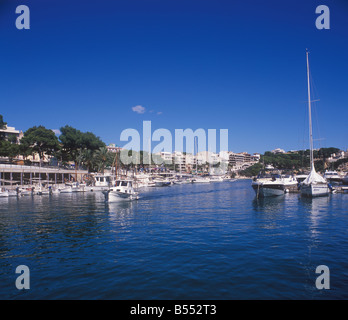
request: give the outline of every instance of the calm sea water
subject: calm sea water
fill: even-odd
[[[243,181],[202,184],[176,185],[164,188],[152,188],[145,192],[139,201],[128,203],[105,203],[102,193],[69,194],[0,199],[0,299],[348,299],[348,194],[338,194],[316,199],[302,199],[298,194],[288,194],[280,197],[257,200],[248,180]],[[330,270],[330,290],[318,290],[315,285],[316,276],[315,270],[318,265],[327,265]],[[15,272],[17,265],[27,265],[30,270],[30,290],[18,290],[14,284],[18,276]]]

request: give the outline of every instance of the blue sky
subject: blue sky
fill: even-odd
[[[320,99],[313,109],[315,138],[323,139],[315,142],[315,147],[331,147],[348,148],[348,94],[348,0],[294,0],[290,1],[268,0],[221,1],[217,0],[117,0],[111,1],[21,0],[2,0],[0,6],[0,112],[8,124],[24,131],[36,124],[55,129],[68,124],[83,131],[92,131],[107,143],[126,144],[119,141],[122,130],[129,128],[142,129],[142,120],[152,120],[152,129],[167,128],[174,134],[174,129],[229,129],[229,149],[236,152],[262,152],[279,147],[288,150],[308,148],[306,63],[305,50],[309,47],[314,99]],[[319,30],[315,28],[316,7],[323,4],[330,8],[331,30]],[[15,8],[24,3],[30,8],[31,30],[17,30]]]

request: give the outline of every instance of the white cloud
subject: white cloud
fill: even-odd
[[[132,110],[137,113],[140,114],[146,113],[145,112],[145,108],[143,106],[139,105],[132,107]]]
[[[157,115],[161,115],[163,113],[161,112],[157,112]]]
[[[62,132],[58,129],[52,129],[52,130],[56,135],[60,135],[61,133]]]

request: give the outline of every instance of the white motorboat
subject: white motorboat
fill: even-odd
[[[111,202],[123,200],[135,200],[139,199],[139,193],[134,190],[133,185],[133,181],[131,180],[126,180],[120,179],[115,181],[115,186],[111,187],[110,189],[106,191],[102,191],[108,201]]]
[[[3,188],[0,188],[0,198],[9,197],[9,194],[7,190]]]
[[[160,179],[158,178],[153,180],[155,188],[156,187],[162,187],[169,186],[171,185],[171,181],[166,179]]]
[[[20,189],[19,190],[19,195],[24,196],[29,196],[33,194],[32,188],[22,188]]]
[[[211,182],[220,182],[224,181],[224,178],[221,176],[211,176],[210,179]]]
[[[85,190],[86,184],[78,183],[79,182],[74,182],[72,183],[66,183],[66,188],[61,189],[60,191],[61,193],[84,192]]]
[[[285,193],[285,189],[284,182],[279,174],[261,173],[252,181],[252,187],[256,193],[257,197],[262,197],[277,196],[282,195]]]
[[[339,175],[337,171],[333,170],[334,171],[326,170],[324,174],[324,177],[328,182],[333,183],[338,183],[342,182],[343,178],[341,175]]]
[[[262,196],[260,197],[277,196],[282,195],[285,193],[298,190],[298,182],[296,178],[292,175],[282,174],[278,171],[268,172],[270,171],[261,171],[257,177],[253,179],[252,183],[252,187],[256,193],[257,197]]]
[[[70,187],[66,187],[64,188],[59,190],[61,194],[62,193],[72,193],[72,188]]]
[[[34,193],[37,195],[49,195],[51,194],[51,190],[48,188],[44,187],[41,185],[38,186],[34,188]]]
[[[68,185],[63,188],[59,189],[60,193],[72,193],[72,186],[70,185]]]
[[[58,187],[55,187],[51,188],[51,194],[60,194],[60,189]]]
[[[8,194],[9,197],[13,197],[18,196],[18,194],[17,190],[7,190]]]
[[[93,186],[89,187],[91,191],[100,190],[100,191],[107,190],[111,187],[114,182],[115,176],[110,174],[98,174],[94,175],[94,181]]]
[[[301,195],[309,197],[323,196],[327,196],[329,193],[329,187],[326,179],[321,176],[315,171],[313,151],[313,141],[312,126],[311,103],[310,85],[309,72],[309,61],[308,57],[309,53],[307,50],[306,54],[307,66],[307,76],[308,94],[309,124],[310,146],[310,158],[311,170],[309,174],[305,180],[300,184]]]
[[[134,176],[135,182],[138,189],[141,188],[155,186],[155,184],[152,179],[150,175],[146,174],[139,174]]]
[[[281,179],[283,180],[284,186],[284,190],[287,194],[287,192],[296,191],[297,193],[298,189],[298,182],[295,176],[293,175],[281,175]]]
[[[208,177],[196,176],[193,181],[195,183],[210,183],[211,181],[212,180]]]

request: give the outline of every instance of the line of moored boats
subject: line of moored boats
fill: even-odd
[[[119,178],[111,174],[95,174],[93,183],[86,184],[88,183],[71,182],[60,185],[51,185],[42,183],[32,186],[25,187],[22,186],[15,189],[6,189],[3,187],[0,188],[0,197],[44,195],[50,195],[64,193],[89,192],[94,191],[101,191],[105,195],[105,199],[109,201],[116,201],[124,199],[134,200],[139,198],[139,193],[143,188],[154,187],[165,187],[173,185],[192,183],[206,183],[228,181],[236,181],[228,176],[199,176],[171,173],[165,172],[167,173],[151,174],[143,174],[133,175],[129,177],[125,175]]]
[[[315,173],[314,166],[308,175],[296,175],[282,174],[277,171],[264,171],[252,180],[252,187],[258,197],[278,196],[290,192],[300,192],[302,195],[311,197],[324,196],[337,191],[337,185],[348,185],[348,175],[344,176],[339,175],[336,171],[326,171],[323,177],[316,172]],[[348,187],[341,186],[340,190],[348,190]]]

